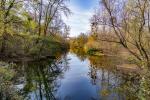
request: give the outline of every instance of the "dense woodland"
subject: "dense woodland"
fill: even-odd
[[[0,47],[1,55],[13,57],[14,56],[28,56],[32,55],[35,56],[39,56],[39,52],[41,56],[50,55],[47,53],[53,49],[55,49],[59,51],[59,52],[66,48],[67,48],[67,44],[65,40],[67,37],[69,33],[70,29],[70,27],[65,24],[61,18],[61,15],[64,14],[67,16],[71,13],[69,9],[66,5],[67,0],[1,0],[0,3]]]

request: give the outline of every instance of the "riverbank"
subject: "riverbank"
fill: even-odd
[[[71,47],[71,52],[76,54],[82,58],[80,59],[85,59],[87,57],[92,60],[95,65],[95,63],[97,64],[101,67],[107,68],[111,70],[113,68],[117,69],[117,70],[122,72],[126,74],[136,74],[134,73],[138,74],[143,73],[144,68],[141,68],[140,63],[136,62],[136,61],[133,57],[133,56],[129,54],[126,50],[123,49],[118,51],[118,53],[113,53],[115,52],[111,53],[113,52],[109,53],[107,50],[108,53],[104,52],[103,51],[102,49],[90,48],[82,48],[85,46],[81,47],[72,47],[73,45]],[[101,62],[107,62],[106,64]],[[107,58],[108,59],[103,59],[103,58]],[[101,59],[102,61],[99,60]]]
[[[14,34],[12,35],[8,34],[6,40],[5,38],[5,46],[4,51],[0,53],[0,58],[3,59],[7,58],[11,59],[22,60],[32,60],[37,59],[52,58],[59,53],[61,53],[67,51],[69,47],[69,45],[62,37],[58,36],[46,36],[48,37],[34,35],[22,34]],[[2,40],[2,36],[0,36],[0,50],[2,50],[2,43],[4,40]]]

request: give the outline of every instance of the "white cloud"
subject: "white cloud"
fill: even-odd
[[[78,7],[74,5],[70,5],[70,7],[69,7],[71,10],[73,14],[67,18],[64,16],[63,17],[64,22],[71,27],[71,32],[70,36],[73,37],[71,36],[76,36],[80,34],[82,32],[86,32],[90,30],[90,18],[92,17],[93,13],[93,9],[85,10],[83,10]]]

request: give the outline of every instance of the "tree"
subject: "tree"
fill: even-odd
[[[0,32],[2,35],[2,45],[1,52],[2,54],[5,50],[5,46],[6,46],[5,42],[7,39],[8,31],[12,31],[12,27],[13,25],[18,23],[19,21],[20,23],[20,18],[17,16],[16,15],[20,13],[17,12],[20,7],[22,1],[18,0],[1,0],[0,3],[0,26],[1,32]]]
[[[3,54],[5,54],[6,49],[7,51],[6,47],[8,47],[8,43],[10,42],[8,38],[11,38],[13,34],[18,34],[16,35],[20,37],[19,38],[24,41],[24,36],[20,36],[18,35],[22,35],[19,33],[24,33],[32,36],[34,33],[34,35],[38,35],[38,38],[36,38],[36,43],[38,43],[39,37],[39,36],[43,35],[46,36],[48,32],[53,36],[50,37],[55,37],[56,35],[61,38],[62,40],[61,34],[65,27],[65,23],[63,22],[61,17],[62,13],[62,12],[67,15],[71,12],[70,11],[68,7],[66,5],[66,1],[68,0],[1,0],[0,3],[0,29],[1,36],[0,38],[2,38],[0,42],[1,48],[0,52]]]
[[[64,38],[68,38],[69,34],[70,34],[70,30],[71,30],[70,26],[64,25],[64,29],[63,36]]]
[[[50,24],[54,18],[55,17],[61,15],[61,11],[62,12],[67,16],[69,13],[70,15],[70,9],[68,8],[67,7],[65,3],[67,0],[48,0],[48,5],[45,6],[45,11],[44,12],[45,16],[44,23],[44,35],[48,34],[47,33],[47,30]]]
[[[105,18],[107,18],[107,22],[101,22],[101,23],[113,28],[114,34],[117,39],[118,40],[111,40],[112,41],[120,44],[125,48],[135,57],[140,61],[145,62],[145,63],[150,69],[149,47],[149,22],[150,24],[149,15],[150,11],[149,13],[150,5],[149,7],[150,1],[148,0],[131,0],[133,1],[127,0],[123,1],[117,0],[101,0],[101,3],[104,7],[106,11],[108,16]],[[110,40],[105,40],[109,42]]]
[[[33,1],[31,0],[30,3],[29,9],[28,10],[29,12],[34,13],[34,17],[37,22],[38,20],[38,34],[41,35],[41,33],[44,33],[45,37],[46,36],[49,29],[50,29],[53,22],[53,20],[57,20],[58,16],[61,16],[62,15],[62,11],[66,16],[71,13],[69,8],[66,6],[66,2],[69,0],[33,0]],[[32,6],[32,11],[31,9]]]

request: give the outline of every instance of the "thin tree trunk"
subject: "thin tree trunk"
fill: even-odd
[[[40,10],[39,15],[39,32],[38,33],[40,37],[41,34],[41,22],[42,16],[43,6],[42,8],[43,4],[43,0],[41,0],[40,4],[40,8],[39,12]]]
[[[6,45],[7,36],[6,35],[6,25],[4,25],[4,31],[2,37],[2,42],[1,53],[4,54],[5,53]]]

